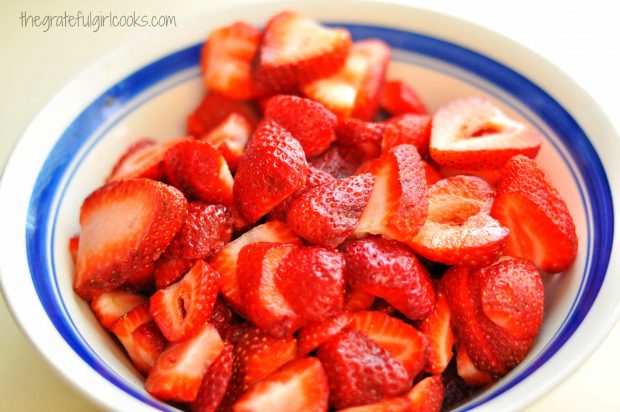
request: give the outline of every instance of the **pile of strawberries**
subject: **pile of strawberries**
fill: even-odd
[[[118,338],[138,371],[146,376],[145,389],[156,397],[192,411],[437,411],[459,402],[470,387],[484,386],[499,378],[524,359],[542,324],[544,292],[540,273],[561,273],[573,263],[578,248],[575,228],[566,205],[534,161],[543,139],[532,129],[508,117],[488,99],[476,97],[451,101],[430,116],[414,91],[402,81],[385,79],[391,50],[381,40],[352,41],[346,29],[328,29],[297,13],[285,12],[272,18],[263,31],[241,22],[213,31],[203,49],[202,66],[207,95],[188,119],[188,137],[159,142],[140,140],[122,156],[103,186],[85,198],[80,215],[81,233],[69,242],[75,261],[74,290],[89,302],[100,323]]]

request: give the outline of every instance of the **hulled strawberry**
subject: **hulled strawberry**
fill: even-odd
[[[305,193],[310,189],[325,184],[330,183],[336,180],[333,176],[328,173],[316,168],[312,166],[309,166],[308,173],[304,187],[291,195],[272,210],[271,216],[277,219],[284,220],[292,203],[299,197]]]
[[[356,173],[356,171],[364,160],[365,154],[360,150],[354,147],[348,147],[337,145],[332,145],[329,149],[320,155],[309,159],[310,165],[331,175],[336,179],[340,179],[348,177]]]
[[[199,139],[212,145],[219,150],[226,161],[231,172],[235,172],[238,166],[239,160],[245,147],[253,132],[253,126],[244,116],[234,112],[228,115],[224,120]]]
[[[385,152],[391,148],[403,144],[410,144],[415,146],[421,156],[425,156],[428,152],[431,133],[432,123],[431,117],[424,115],[404,114],[390,119],[385,122],[385,129],[382,135],[381,146],[382,151]]]
[[[258,117],[255,109],[251,104],[230,99],[214,92],[207,92],[197,107],[187,118],[187,130],[189,134],[197,138],[201,138],[218,126],[229,117],[230,114],[235,113],[245,118],[251,124],[251,128],[254,129],[258,122]]]
[[[438,293],[435,307],[432,313],[421,322],[419,326],[420,331],[428,338],[429,344],[428,361],[424,371],[433,374],[441,374],[446,368],[450,362],[453,356],[454,336],[450,324],[450,308],[444,296],[440,293]]]
[[[96,296],[91,302],[91,307],[96,316],[99,321],[106,329],[110,330],[116,321],[121,317],[135,308],[147,302],[147,298],[138,294],[120,290],[113,290],[109,292],[104,292]]]
[[[413,89],[407,84],[400,80],[390,80],[392,81],[387,81],[383,90],[381,101],[381,107],[394,115],[408,114],[423,115],[428,114],[425,105]]]
[[[219,355],[209,367],[203,379],[197,396],[190,406],[191,412],[216,412],[225,395],[231,378],[233,373],[233,345],[226,343]]]

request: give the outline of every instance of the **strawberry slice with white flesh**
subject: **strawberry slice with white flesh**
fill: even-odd
[[[453,356],[454,336],[450,324],[450,309],[446,300],[442,293],[438,293],[434,311],[420,323],[419,330],[427,336],[429,343],[428,361],[424,370],[429,373],[434,374],[440,374],[445,370]]]
[[[99,321],[106,329],[110,330],[116,321],[121,317],[135,308],[147,302],[147,298],[141,295],[121,290],[114,290],[109,292],[105,292],[98,295],[91,301],[91,307],[96,316]]]
[[[527,125],[510,118],[488,99],[481,97],[471,97],[452,101],[438,110],[433,117],[433,124],[430,145],[430,153],[433,160],[442,166],[458,169],[499,169],[512,157],[521,153],[533,159],[537,154],[542,142],[542,137],[537,131]]]
[[[236,171],[240,158],[247,143],[253,132],[253,127],[246,117],[234,112],[227,116],[221,123],[199,139],[200,140],[211,144],[219,150],[226,161],[231,172]]]

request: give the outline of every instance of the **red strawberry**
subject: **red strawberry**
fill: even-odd
[[[428,377],[420,381],[414,386],[412,390],[408,392],[406,396],[412,404],[412,412],[438,412],[441,410],[444,397],[444,387],[441,376],[437,375]]]
[[[183,222],[187,206],[187,202],[181,193],[173,187],[152,180],[142,179],[132,179],[110,183],[100,188],[88,196],[81,207],[80,220],[81,230],[74,282],[74,288],[78,294],[87,300],[91,299],[98,293],[115,289],[137,273],[144,273],[145,268],[150,268],[168,245]]]
[[[214,304],[211,315],[208,321],[210,323],[217,329],[221,336],[225,341],[225,333],[227,329],[233,325],[233,320],[234,316],[231,310],[222,300],[218,298]]]
[[[223,247],[227,243],[231,240],[232,234],[232,219],[226,207],[221,205],[209,205],[202,202],[190,202],[188,206],[188,211],[185,222],[178,232],[166,251],[166,255],[173,258],[194,259],[204,259],[208,258]]]
[[[411,144],[415,146],[421,156],[425,156],[428,151],[432,125],[432,121],[430,117],[425,115],[404,114],[400,116],[394,117],[388,120],[385,125],[385,130],[382,136],[381,148],[384,153],[391,148],[403,144]]]
[[[250,222],[255,222],[304,185],[308,171],[308,165],[302,148],[298,141],[287,131],[273,120],[266,120],[257,129],[241,157],[234,184],[234,195],[239,212]]]
[[[373,177],[369,174],[363,174],[353,176],[313,188],[309,190],[295,200],[291,205],[287,214],[287,224],[299,235],[313,243],[329,247],[334,247],[343,242],[355,229],[358,225],[364,209],[368,203],[372,191]]]
[[[450,308],[444,296],[440,293],[438,293],[434,311],[420,323],[419,330],[428,337],[429,344],[428,361],[424,371],[433,374],[440,374],[445,370],[453,356],[453,351],[454,339],[450,323]]]
[[[381,347],[389,352],[392,356],[403,364],[411,377],[415,377],[423,368],[427,362],[428,342],[426,337],[412,326],[398,319],[377,311],[362,311],[352,315],[350,326],[351,328],[364,334]]]
[[[578,242],[573,221],[567,206],[556,189],[550,184],[545,175],[536,165],[535,161],[522,156],[517,156],[509,160],[503,170],[497,192],[497,198],[490,213],[511,231],[504,254],[532,260],[537,267],[546,272],[555,273],[563,271],[570,267],[576,258]]]
[[[310,166],[308,170],[308,173],[304,187],[291,195],[272,210],[272,216],[277,219],[285,220],[289,209],[293,201],[309,190],[314,187],[333,182],[336,179],[328,173],[314,167]]]
[[[330,75],[340,69],[346,59],[351,43],[350,34],[345,29],[326,29],[313,20],[293,12],[283,12],[271,18],[265,29],[256,58],[255,75],[256,79],[259,84],[276,91],[290,91],[300,84]]]
[[[202,136],[199,140],[210,144],[219,150],[226,161],[231,172],[236,171],[241,156],[244,148],[251,136],[253,131],[253,126],[245,117],[235,112],[228,115],[223,121],[206,134]]]
[[[441,180],[429,188],[429,204],[427,221],[416,236],[406,243],[417,253],[432,261],[453,265],[479,266],[493,262],[499,255],[504,247],[509,231],[488,215],[493,200],[494,192],[483,179],[470,176],[457,176]]]
[[[476,367],[465,350],[462,347],[457,349],[456,363],[458,374],[465,382],[468,386],[475,387],[484,386],[494,381],[492,376],[476,368]]]
[[[136,307],[119,318],[113,325],[111,330],[117,337],[124,347],[133,363],[140,372],[146,375],[150,371],[159,355],[164,349],[167,343],[151,317],[148,302]]]
[[[447,167],[440,167],[439,170],[440,174],[446,177],[451,177],[461,175],[475,176],[480,178],[484,180],[492,187],[496,187],[499,180],[501,176],[501,169],[479,169],[475,170],[455,169]]]
[[[233,371],[233,345],[226,343],[218,356],[209,367],[203,379],[197,396],[190,406],[191,412],[215,412],[222,401],[230,381]]]
[[[300,329],[298,335],[299,355],[303,357],[307,355],[333,336],[337,335],[341,331],[351,323],[351,315],[346,312],[339,315],[328,319],[323,322],[313,323],[309,323]]]
[[[335,145],[322,154],[310,159],[309,163],[314,167],[332,175],[335,178],[340,179],[348,177],[356,173],[356,171],[362,162],[365,155],[360,149],[353,147],[347,147]]]
[[[303,358],[292,361],[254,385],[234,406],[234,412],[322,412],[327,410],[329,390],[327,377],[320,361],[315,358]]]
[[[241,214],[238,210],[236,206],[232,206],[228,208],[230,215],[231,213],[233,232],[236,234],[247,231],[253,226],[253,223],[248,222]]]
[[[424,104],[413,89],[408,85],[402,81],[398,80],[392,80],[386,82],[381,99],[381,107],[389,112],[393,115],[409,114],[424,115],[428,113]]]
[[[344,259],[340,252],[316,246],[302,246],[294,249],[282,259],[276,273],[276,285],[295,313],[307,322],[318,322],[323,321],[342,312],[344,296],[344,280],[343,275]]]
[[[227,164],[221,153],[210,144],[194,140],[188,140],[177,144],[168,150],[164,157],[164,166],[168,180],[189,198],[197,199],[210,203],[229,205],[233,204],[232,192],[233,188],[233,179]]]
[[[135,308],[147,302],[147,298],[141,295],[120,290],[114,290],[109,292],[105,292],[98,295],[91,301],[91,307],[96,316],[99,321],[106,329],[110,330],[116,321],[121,317]]]
[[[163,289],[181,279],[186,272],[193,267],[195,262],[194,260],[178,258],[169,258],[165,256],[161,256],[155,263],[154,275],[155,285],[156,289]]]
[[[206,322],[201,330],[194,336],[188,340],[170,345],[161,354],[157,359],[146,380],[145,385],[146,390],[152,395],[165,401],[191,402],[196,399],[200,390],[202,381],[210,366],[218,357],[224,348],[224,344],[215,328]]]
[[[283,127],[290,132],[293,137],[299,141],[305,153],[306,157],[310,157],[318,155],[328,149],[330,145],[336,138],[334,131],[337,121],[336,116],[320,104],[309,99],[299,97],[290,95],[278,95],[269,99],[266,105],[264,112],[265,118],[274,120]]]
[[[197,138],[201,138],[223,122],[232,113],[236,113],[244,117],[251,125],[253,129],[258,122],[258,117],[255,109],[249,103],[232,100],[213,92],[208,92],[193,113],[188,116],[187,123],[187,132]]]
[[[243,22],[238,22],[231,25],[217,29],[211,32],[202,50],[201,57],[201,65],[204,83],[207,89],[217,92],[229,98],[237,100],[249,100],[257,97],[259,92],[252,76],[251,69],[252,60],[258,48],[261,36],[261,32],[256,28]]]
[[[329,398],[330,406],[334,408],[343,408],[371,403],[390,397],[401,395],[410,388],[410,376],[402,363],[391,356],[389,352],[361,333],[351,329],[344,329],[341,333],[331,338],[319,348],[318,355],[328,377],[330,390]]]
[[[251,323],[246,321],[246,322],[232,324],[224,330],[223,338],[225,341],[235,345],[239,342],[248,331],[254,327]]]
[[[336,129],[337,139],[340,144],[347,146],[354,146],[364,153],[364,159],[366,160],[375,158],[379,156],[381,152],[381,143],[386,126],[386,123],[369,122],[353,118],[348,118],[340,121]]]
[[[328,77],[323,77],[309,83],[304,84],[301,88],[305,95],[321,103],[342,119],[352,117],[364,120],[373,120],[378,110],[381,93],[385,80],[386,68],[390,58],[390,48],[380,40],[371,39],[354,43],[343,66],[339,71]]]
[[[74,265],[75,265],[77,261],[77,257],[79,246],[79,235],[73,235],[69,240],[69,251]]]
[[[370,168],[375,178],[372,194],[355,231],[356,235],[373,234],[381,234],[386,237],[403,241],[410,239],[416,235],[425,222],[428,208],[428,192],[423,164],[415,147],[411,145],[400,145],[385,153],[378,159],[374,161]]]
[[[338,412],[412,412],[412,408],[411,403],[405,396],[400,396],[398,397],[390,398],[382,401],[369,404],[342,409],[339,409]]]
[[[345,295],[345,304],[344,309],[347,311],[354,312],[362,310],[368,310],[373,304],[375,300],[374,296],[362,291],[358,289],[352,289]]]
[[[237,276],[237,264],[239,252],[244,246],[259,242],[292,243],[302,243],[298,236],[289,229],[283,222],[277,221],[271,221],[256,227],[248,231],[241,236],[226,245],[209,260],[209,264],[217,271],[221,274],[222,278],[221,292],[226,299],[228,303],[232,305],[235,310],[242,311],[243,303],[239,294]]]
[[[444,177],[436,168],[429,163],[424,161],[423,160],[423,165],[426,179],[427,185],[430,186],[436,183]]]
[[[220,275],[202,260],[198,260],[191,270],[185,274],[181,280],[153,294],[150,299],[150,309],[154,319],[164,335],[169,340],[175,342],[187,340],[200,331],[201,327],[210,317],[220,286]]]
[[[500,168],[512,157],[520,153],[532,158],[536,156],[542,143],[542,139],[539,133],[526,125],[509,118],[497,107],[487,99],[480,97],[472,97],[452,101],[438,110],[434,115],[430,146],[430,154],[434,161],[443,166],[462,169],[495,169]]]
[[[344,256],[346,261],[345,276],[352,287],[384,299],[402,313],[411,319],[423,319],[431,313],[435,304],[435,293],[430,275],[409,248],[399,242],[378,237],[370,237],[352,242],[346,247]]]
[[[294,310],[277,286],[277,272],[282,261],[298,246],[291,244],[283,244],[262,242],[244,246],[239,252],[237,273],[239,284],[239,292],[243,302],[244,312],[250,320],[265,332],[277,337],[291,336],[294,331],[301,326],[302,320]]]

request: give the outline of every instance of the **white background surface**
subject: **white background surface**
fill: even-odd
[[[13,4],[3,1],[0,7],[0,96],[0,165],[4,165],[15,143],[30,121],[50,97],[83,68],[124,41],[138,35],[146,36],[156,30],[168,31],[183,30],[183,23],[202,11],[211,0],[173,2],[168,0],[135,1],[117,0],[108,1],[105,6],[77,0],[38,1],[29,0]],[[533,49],[566,71],[594,97],[620,129],[620,31],[616,25],[620,15],[620,2],[604,1],[537,1],[503,2],[488,0],[449,1],[439,0],[417,0],[409,3],[455,15],[504,34]],[[0,304],[0,411],[94,411],[98,410],[57,376],[21,334],[2,300]],[[550,411],[620,411],[620,392],[617,387],[620,364],[620,328],[618,324],[607,339],[588,361],[562,384],[528,408],[527,412]],[[79,10],[84,12],[125,14],[135,12],[141,14],[167,14],[176,16],[177,28],[105,28],[96,33],[84,28],[54,28],[46,33],[39,28],[21,27],[19,17],[22,11],[35,15],[71,13]]]

